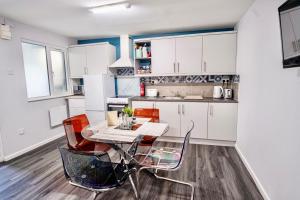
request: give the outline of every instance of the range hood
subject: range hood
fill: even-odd
[[[128,35],[121,35],[120,38],[120,52],[121,54],[119,59],[111,65],[110,64],[110,68],[132,68],[133,66],[133,62],[131,58],[131,50],[132,44],[131,40],[130,40]]]

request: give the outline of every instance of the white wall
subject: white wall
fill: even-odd
[[[13,40],[0,40],[0,128],[2,139],[4,155],[6,157],[10,157],[16,153],[32,146],[59,135],[64,132],[62,127],[51,129],[49,123],[48,109],[52,107],[65,104],[64,98],[54,99],[35,102],[27,102],[26,86],[23,63],[21,45],[21,38],[29,39],[35,41],[66,47],[71,44],[75,44],[75,40],[51,33],[10,20],[7,23],[13,25],[12,32],[13,36]],[[18,135],[17,130],[21,128],[25,128],[25,135]],[[0,24],[2,22],[0,16]],[[8,75],[12,73],[14,75]]]
[[[300,68],[288,69],[283,69],[282,59],[281,43],[278,8],[285,0],[256,0],[249,10],[241,20],[238,26],[238,49],[237,64],[238,72],[241,76],[239,95],[238,135],[237,146],[245,158],[271,200],[276,200],[290,199],[288,200],[300,199],[300,192],[299,188],[300,182],[300,74]]]

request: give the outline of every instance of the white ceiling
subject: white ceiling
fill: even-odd
[[[31,25],[49,30],[64,35],[77,38],[86,38],[114,36],[126,33],[131,34],[139,34],[199,29],[216,28],[231,27],[237,23],[241,17],[248,9],[254,0],[132,0],[132,6],[129,10],[102,14],[93,14],[87,8],[99,5],[107,1],[117,1],[115,0],[0,0],[0,15]]]

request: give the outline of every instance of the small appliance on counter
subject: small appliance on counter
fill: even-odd
[[[146,89],[146,97],[157,97],[158,95],[158,90],[156,89]]]
[[[218,99],[222,98],[224,94],[224,90],[222,86],[214,86],[213,94],[213,98],[217,98]]]
[[[232,99],[233,97],[233,90],[231,89],[225,89],[224,92],[224,98],[227,99]]]

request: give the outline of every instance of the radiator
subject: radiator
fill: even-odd
[[[50,125],[52,127],[54,127],[62,124],[63,120],[65,120],[67,117],[67,109],[66,105],[62,105],[64,106],[60,106],[54,107],[50,109],[49,108]]]

